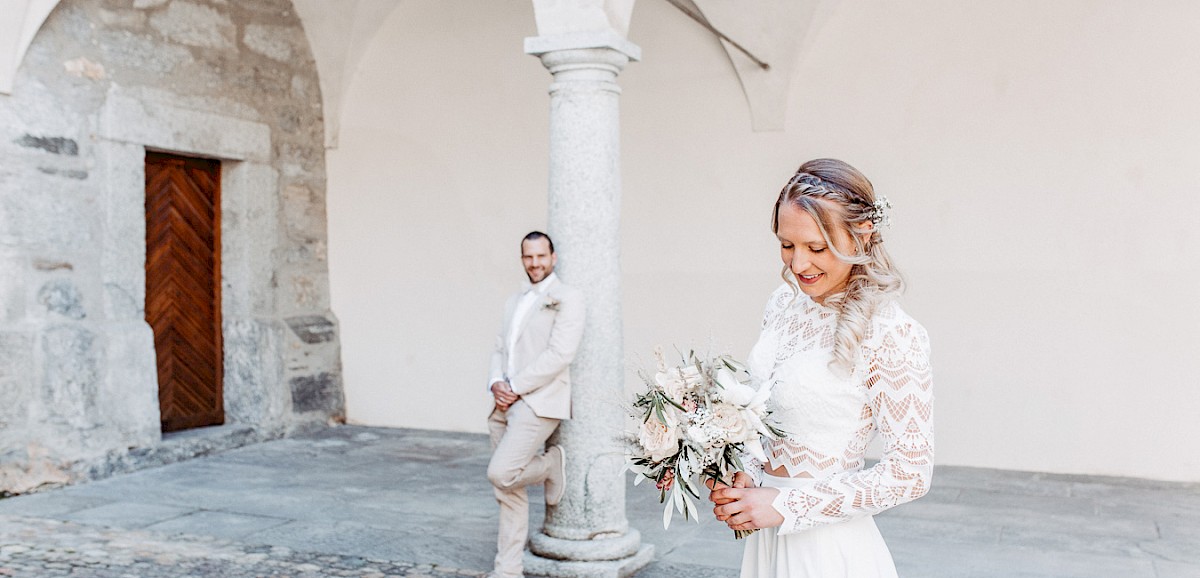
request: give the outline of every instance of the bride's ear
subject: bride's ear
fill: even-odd
[[[867,220],[867,221],[860,222],[853,225],[855,234],[860,237],[863,244],[869,242],[871,236],[875,231],[875,227],[872,221]]]

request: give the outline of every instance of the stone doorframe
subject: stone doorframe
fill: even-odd
[[[224,342],[224,401],[226,424],[247,424],[264,433],[282,429],[291,394],[284,385],[282,350],[284,325],[275,315],[274,273],[271,256],[279,241],[278,171],[269,164],[272,157],[271,129],[266,124],[178,106],[172,102],[161,102],[113,87],[101,109],[96,145],[106,189],[100,251],[105,314],[109,336],[122,345],[109,356],[122,362],[110,365],[112,372],[131,372],[109,378],[127,381],[125,387],[143,389],[153,401],[153,428],[158,430],[158,381],[152,333],[145,319],[145,154],[147,149],[221,160],[221,233],[222,331]],[[144,409],[135,419],[142,423],[150,418]],[[135,428],[148,432],[151,424],[139,423]],[[154,97],[171,100],[157,92]],[[140,392],[130,392],[144,400]]]

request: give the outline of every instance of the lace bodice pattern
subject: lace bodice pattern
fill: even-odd
[[[785,284],[775,291],[767,305],[760,337],[747,360],[754,381],[775,384],[768,405],[773,418],[788,435],[782,440],[765,440],[764,447],[771,468],[784,468],[791,478],[814,478],[812,486],[782,490],[773,505],[786,518],[778,533],[782,535],[863,515],[871,515],[922,496],[929,490],[933,460],[933,400],[928,337],[924,329],[894,302],[882,303],[876,310],[865,333],[857,361],[847,377],[830,368],[838,313],[801,294],[793,299],[793,290]],[[880,462],[868,470],[863,470],[866,447],[877,431],[885,444]],[[762,464],[747,464],[753,477],[760,473]]]

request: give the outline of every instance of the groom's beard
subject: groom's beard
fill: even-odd
[[[541,282],[553,272],[553,267],[547,268],[526,269],[527,277],[532,284],[536,284]]]

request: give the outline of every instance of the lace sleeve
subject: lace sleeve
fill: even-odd
[[[784,284],[773,291],[765,306],[761,326],[764,335],[769,329],[773,320],[788,304],[795,297],[795,293],[788,285]],[[737,454],[741,461],[745,471],[752,479],[755,486],[761,485],[764,468],[764,463],[746,451],[741,451]],[[765,372],[767,368],[752,368],[752,375],[758,369],[759,374]],[[746,442],[762,444],[762,437]],[[760,342],[764,336],[760,335]],[[761,383],[756,385],[761,388]]]
[[[798,532],[819,525],[839,522],[857,516],[872,515],[923,496],[928,490],[931,482],[934,450],[932,376],[929,360],[930,349],[928,337],[923,327],[893,307],[892,318],[872,325],[873,332],[863,339],[863,352],[857,371],[867,392],[868,405],[863,412],[870,412],[874,424],[885,443],[882,458],[874,467],[865,470],[845,472],[831,476],[808,487],[782,490],[772,505],[786,518],[779,531],[781,535]]]

